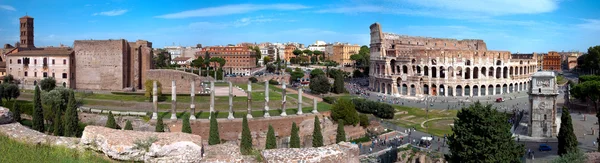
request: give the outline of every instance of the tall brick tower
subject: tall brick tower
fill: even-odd
[[[34,18],[30,17],[26,15],[26,16],[19,18],[20,20],[20,47],[25,48],[34,48]]]

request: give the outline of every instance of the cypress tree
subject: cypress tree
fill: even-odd
[[[265,149],[273,149],[277,148],[276,143],[276,139],[273,127],[270,124],[268,130],[267,134],[266,143]]]
[[[338,94],[343,93],[345,92],[344,83],[343,79],[344,79],[343,75],[340,73],[338,73],[335,77],[334,83],[333,92]]]
[[[13,118],[16,122],[20,122],[21,120],[21,111],[19,107],[16,98],[13,103]]]
[[[218,125],[216,118],[216,114],[212,113],[210,113],[211,115],[210,121],[209,138],[209,145],[221,144],[220,139]]]
[[[155,129],[155,132],[164,132],[164,126],[162,116],[158,116]]]
[[[127,120],[126,124],[124,129],[127,130],[133,130],[133,128],[130,120]]]
[[[319,147],[323,146],[323,137],[321,131],[320,122],[317,116],[315,116],[314,126],[313,135],[312,146],[315,147]]]
[[[336,138],[336,143],[343,142],[341,141],[346,141],[346,137],[344,127],[344,120],[340,120],[342,119],[338,120],[338,124]]]
[[[113,115],[111,111],[109,111],[107,122],[106,121],[105,127],[106,127],[114,129],[118,129],[116,122]]]
[[[573,130],[572,121],[568,108],[564,107],[562,109],[561,124],[559,132],[557,137],[558,139],[558,153],[561,157],[569,153],[576,152],[578,148],[577,149],[578,142]]]
[[[40,90],[39,86],[37,86],[35,87],[34,96],[33,112],[32,121],[33,121],[32,128],[37,131],[42,132],[44,132],[45,129],[44,124],[43,113],[40,96]]]
[[[241,154],[246,155],[250,154],[252,150],[252,139],[248,124],[247,118],[244,115],[242,125],[242,135],[240,149]]]
[[[185,133],[192,133],[192,129],[191,129],[189,116],[184,116],[182,126],[182,132]]]
[[[290,142],[289,147],[292,148],[300,148],[300,142],[299,133],[299,128],[297,126],[295,122],[293,122],[291,131]]]
[[[59,111],[55,112],[54,120],[53,125],[53,132],[54,136],[62,136],[63,134],[63,125],[61,123],[62,121],[61,112],[57,112]]]
[[[78,119],[78,115],[75,97],[75,93],[73,91],[69,91],[69,95],[67,107],[64,117],[65,122],[64,125],[65,125],[64,130],[64,136],[73,137],[77,136],[78,130],[78,124],[79,120]]]

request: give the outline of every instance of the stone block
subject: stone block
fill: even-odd
[[[0,125],[5,124],[6,124],[14,122],[13,115],[8,108],[2,107],[0,107]]]
[[[346,142],[340,142],[339,144],[335,144],[322,147],[314,148],[286,148],[266,150],[260,153],[265,162],[296,162],[317,163],[315,162],[324,163],[337,163],[341,162],[346,163],[359,163],[359,150],[357,145]]]

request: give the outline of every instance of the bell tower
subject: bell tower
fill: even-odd
[[[30,17],[26,15],[26,16],[19,18],[20,22],[20,47],[25,48],[35,48],[34,43],[34,18]]]

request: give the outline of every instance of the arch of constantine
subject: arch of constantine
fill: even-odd
[[[370,50],[370,72],[369,87],[373,91],[396,96],[421,96],[425,95],[436,96],[478,96],[495,95],[516,92],[525,91],[530,81],[530,77],[537,69],[537,59],[536,54],[512,54],[508,51],[488,51],[485,42],[481,40],[467,39],[463,40],[423,37],[406,36],[382,32],[380,24],[375,23],[370,26],[371,35]]]

